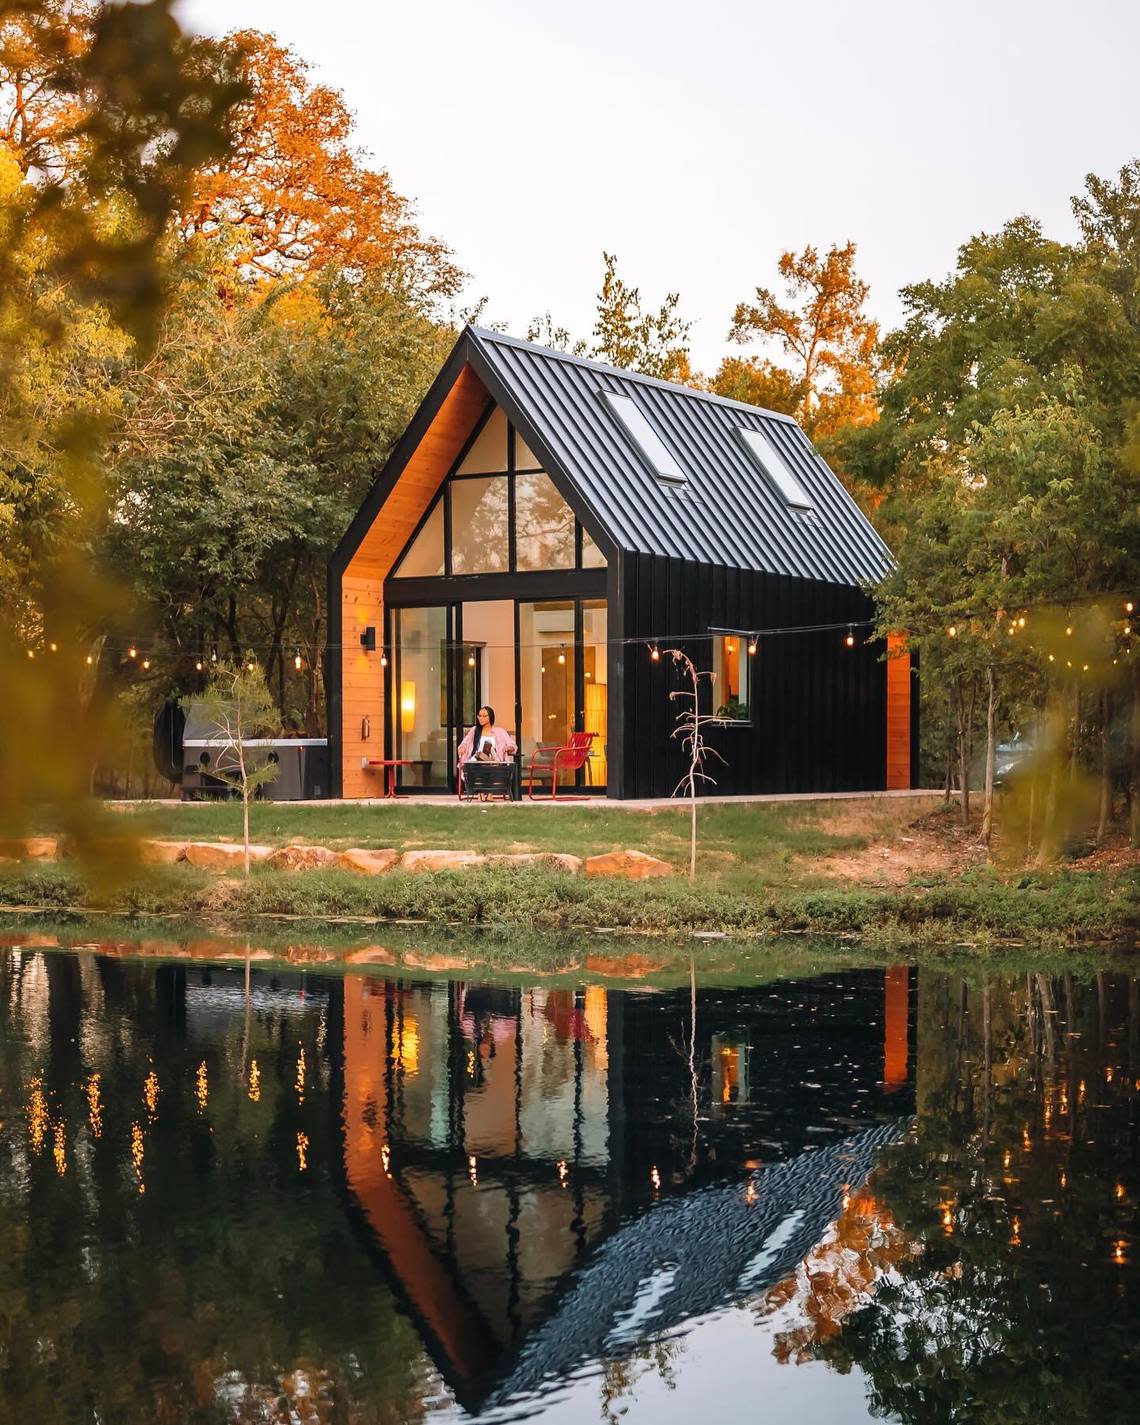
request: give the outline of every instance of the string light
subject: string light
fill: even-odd
[[[388,658],[386,652],[382,652],[380,660],[380,666],[385,669],[388,665]]]
[[[131,645],[128,650],[128,657],[133,660],[137,657],[137,648],[133,645]]]
[[[1134,604],[1132,600],[1126,600],[1124,606],[1126,613],[1130,614],[1134,612]]]
[[[142,664],[142,668],[145,670],[149,670],[151,666],[151,661],[149,657],[143,659]]]
[[[957,636],[958,630],[956,625],[950,625],[947,631],[950,638],[954,638]]]
[[[1071,636],[1073,631],[1072,626],[1067,624],[1065,631],[1066,636]]]
[[[217,663],[218,657],[216,648],[213,648],[211,655],[211,663]]]
[[[564,649],[564,645],[562,645],[562,651],[559,652],[557,660],[559,664],[564,666],[566,662],[566,658]]]
[[[475,668],[476,662],[475,654],[471,653],[468,658],[467,663],[470,668]]]
[[[27,651],[27,658],[30,660],[34,660],[35,656],[34,650],[29,648]]]
[[[656,645],[650,645],[650,659],[655,662],[660,660],[660,651]]]
[[[296,671],[301,671],[303,664],[302,658],[299,652],[296,652],[293,660]]]
[[[51,642],[49,645],[49,649],[53,654],[58,652],[58,646],[56,642]]]
[[[851,626],[849,623],[844,641],[846,648],[854,648],[856,641],[852,624]]]
[[[750,656],[755,656],[758,646],[757,639],[753,636],[750,640],[748,646],[748,652]]]
[[[197,672],[203,672],[203,662],[201,658],[196,660],[195,667]]]
[[[93,665],[94,660],[92,655],[89,653],[86,657],[86,664],[89,666]]]

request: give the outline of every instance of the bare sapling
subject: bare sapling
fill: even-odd
[[[675,668],[686,681],[689,686],[670,691],[669,698],[680,705],[671,736],[680,740],[688,759],[688,768],[674,789],[674,797],[683,790],[690,800],[690,837],[689,882],[695,884],[697,856],[697,808],[698,784],[706,782],[715,786],[715,779],[703,769],[708,756],[720,757],[719,753],[704,741],[704,728],[712,718],[701,713],[700,679],[708,679],[711,686],[715,681],[715,673],[698,671],[691,659],[682,649],[673,648],[663,650],[672,660]]]
[[[256,739],[279,731],[279,715],[261,670],[255,666],[235,667],[220,663],[213,673],[205,693],[197,702],[197,708],[208,728],[213,754],[210,775],[239,792],[242,800],[243,870],[247,877],[250,871],[249,807],[258,791],[276,777],[279,765],[267,758],[259,759],[249,744]]]

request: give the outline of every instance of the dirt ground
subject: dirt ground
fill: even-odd
[[[937,875],[956,877],[971,868],[987,864],[992,857],[979,840],[980,813],[974,812],[969,830],[962,827],[956,804],[949,812],[939,807],[893,827],[885,827],[868,846],[856,851],[843,851],[815,864],[815,870],[831,879],[848,881],[871,887],[900,886],[916,878]],[[1140,851],[1128,847],[1125,829],[1120,828],[1110,835],[1107,846],[1069,859],[1065,865],[1075,871],[1140,871]],[[1024,864],[1019,857],[1010,857],[999,838],[995,839],[993,859],[1014,869]],[[842,834],[842,827],[833,823],[830,828]]]

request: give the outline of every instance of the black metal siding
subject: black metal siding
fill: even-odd
[[[707,763],[717,785],[705,787],[706,794],[777,793],[882,790],[886,771],[886,670],[881,643],[867,641],[866,630],[856,627],[856,647],[845,647],[846,621],[858,624],[872,615],[871,599],[856,588],[650,555],[626,555],[623,561],[624,605],[620,637],[645,640],[669,633],[661,647],[680,646],[701,670],[712,669],[711,628],[747,631],[766,627],[836,623],[844,626],[834,630],[762,637],[752,664],[752,721],[748,724],[709,724],[706,740],[725,760]],[[623,770],[611,783],[611,794],[627,798],[670,796],[687,767],[680,740],[672,736],[680,703],[668,694],[685,686],[668,656],[655,663],[646,644],[633,642],[622,649],[625,697],[610,699],[611,739],[617,739]],[[714,695],[704,679],[707,709]]]

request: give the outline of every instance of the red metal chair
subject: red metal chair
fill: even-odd
[[[531,755],[529,763],[528,786],[528,799],[535,799],[534,784],[536,773],[543,779],[549,774],[551,784],[551,799],[558,799],[558,775],[561,770],[576,771],[584,766],[589,758],[593,741],[598,733],[579,731],[572,733],[568,744],[539,743]],[[564,799],[583,799],[563,793]]]

